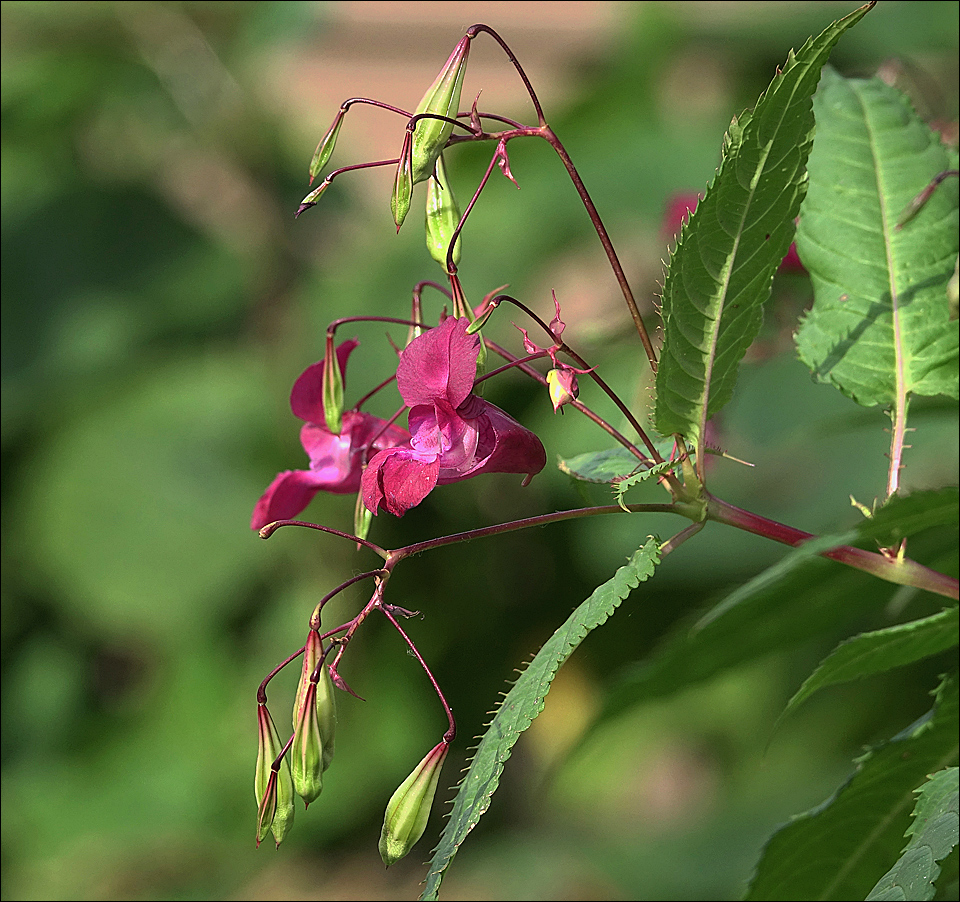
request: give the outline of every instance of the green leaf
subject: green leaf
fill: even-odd
[[[568,459],[558,458],[558,466],[561,471],[578,480],[594,483],[610,483],[619,477],[632,473],[640,463],[637,457],[625,448],[619,446],[615,448],[597,452],[588,452]]]
[[[432,859],[422,899],[436,900],[443,877],[463,841],[488,808],[506,761],[516,741],[543,709],[545,697],[560,666],[579,645],[588,633],[605,622],[632,590],[652,575],[659,560],[658,542],[652,536],[610,580],[597,588],[570,616],[539,651],[504,698],[479,745],[458,791],[450,817]]]
[[[815,302],[796,336],[799,355],[818,380],[830,383],[862,406],[889,405],[902,412],[909,394],[958,396],[958,323],[949,319],[946,288],[958,255],[957,182],[943,183],[916,217],[901,230],[895,226],[902,212],[938,172],[951,166],[951,156],[938,135],[919,119],[904,96],[880,80],[848,80],[827,69],[814,103],[818,135],[809,163],[810,188],[802,209],[797,239],[798,251],[814,282]]]
[[[957,676],[955,672],[941,684],[933,710],[892,740],[862,756],[851,779],[821,806],[799,817],[773,835],[765,849],[746,899],[844,900],[864,898],[899,853],[914,805],[914,791],[924,782],[928,774],[956,764],[958,751],[958,705]]]
[[[960,842],[960,784],[957,767],[951,767],[937,773],[919,789],[913,821],[907,831],[912,838],[898,861],[880,880],[866,898],[870,900],[928,900],[934,897],[935,889],[934,882],[940,874],[940,863]]]
[[[702,617],[680,621],[650,658],[624,670],[590,731],[645,701],[675,692],[757,658],[861,621],[864,615],[883,608],[899,587],[814,554],[815,549],[834,547],[838,539],[851,541],[863,536],[865,531],[896,531],[899,536],[910,536],[910,552],[918,562],[937,561],[943,570],[946,556],[956,561],[958,493],[954,487],[895,499],[850,533],[813,540],[790,552],[785,558],[724,598]]]
[[[651,478],[656,477],[667,471],[679,466],[679,461],[671,461],[667,460],[651,467],[613,481],[614,490],[617,503],[627,511],[623,498],[627,490]]]
[[[822,662],[791,699],[782,714],[781,719],[798,706],[813,693],[824,687],[876,674],[920,660],[950,648],[958,643],[958,607],[952,607],[932,616],[880,630],[864,633],[843,642]]]
[[[732,122],[725,139],[722,162],[712,183],[683,230],[668,267],[662,298],[664,345],[656,380],[655,426],[662,435],[679,433],[699,446],[706,421],[731,400],[740,362],[761,327],[763,304],[769,296],[772,279],[794,236],[794,222],[806,190],[806,166],[814,129],[812,98],[823,66],[840,35],[867,12],[869,4],[828,27],[818,38],[809,40],[796,55],[792,53],[753,111]]]

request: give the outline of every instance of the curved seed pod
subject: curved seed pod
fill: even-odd
[[[425,225],[426,242],[428,250],[435,261],[446,271],[448,253],[451,239],[459,224],[461,213],[446,172],[442,153],[436,161],[436,176],[431,176],[427,182],[427,191]],[[454,266],[458,266],[461,255],[461,242],[458,234],[453,250],[452,259]]]

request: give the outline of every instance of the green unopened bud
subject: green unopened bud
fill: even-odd
[[[322,743],[322,767],[324,771],[328,768],[334,756],[337,719],[337,706],[334,688],[328,666],[323,663],[316,691],[316,705],[318,722]]]
[[[321,172],[328,162],[333,152],[345,112],[343,108],[338,111],[330,128],[319,142],[311,161],[309,169],[310,181],[311,185],[317,175]]]
[[[343,376],[339,359],[334,343],[334,334],[328,330],[326,338],[326,350],[323,362],[322,377],[322,402],[326,425],[330,432],[336,435],[340,434],[342,427],[342,420],[344,389]]]
[[[372,522],[373,515],[363,502],[362,492],[358,492],[355,505],[354,518],[354,535],[361,539],[367,539]],[[358,542],[358,550],[361,547]]]
[[[313,694],[322,748],[322,770],[327,770],[334,755],[337,712],[335,693],[328,666],[323,663]],[[295,732],[302,718],[308,692],[312,683],[311,679],[321,658],[323,650],[319,632],[315,629],[311,629],[305,646],[301,677],[298,685],[293,713],[293,724]]]
[[[322,790],[323,750],[317,713],[317,683],[310,682],[303,697],[303,702],[290,751],[292,779],[295,790],[307,806],[318,797]]]
[[[455,119],[458,113],[463,79],[470,48],[470,38],[465,36],[459,42],[435,81],[428,90],[417,107],[415,114],[430,113]],[[453,132],[453,124],[444,120],[428,118],[418,121],[414,132],[412,151],[412,172],[414,185],[432,176],[437,159]]]
[[[412,198],[413,180],[411,166],[411,140],[410,133],[406,132],[405,138],[398,165],[391,197],[391,210],[398,232],[408,212]]]
[[[299,217],[303,212],[316,204],[321,196],[327,189],[331,183],[328,177],[318,187],[305,196],[301,202],[294,217]]]
[[[450,747],[445,739],[432,749],[391,797],[386,810],[379,846],[381,857],[388,867],[408,854],[425,830],[436,791],[442,766]]]
[[[257,845],[265,838],[268,831],[272,830],[276,844],[280,844],[292,825],[294,814],[294,790],[289,764],[285,758],[276,769],[272,766],[283,750],[276,727],[265,705],[258,704],[258,754],[255,781],[255,795],[258,807]]]
[[[425,228],[427,248],[434,260],[447,270],[447,261],[450,242],[460,222],[461,214],[446,173],[443,157],[439,155],[436,165],[436,177],[432,176],[428,179],[427,190]],[[458,234],[453,250],[452,259],[454,266],[458,265],[461,257],[461,242]]]

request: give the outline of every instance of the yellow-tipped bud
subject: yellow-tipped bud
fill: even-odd
[[[408,854],[425,831],[439,779],[441,768],[449,750],[449,744],[444,740],[431,750],[391,797],[386,810],[379,846],[381,857],[388,867]]]

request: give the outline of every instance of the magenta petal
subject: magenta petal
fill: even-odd
[[[437,327],[431,329],[412,341],[401,354],[397,371],[397,387],[407,406],[428,405],[441,398],[456,409],[471,393],[475,377],[480,344],[479,336],[465,333],[470,323],[466,318],[456,319],[449,317]]]
[[[475,418],[479,434],[474,460],[467,466],[449,470],[441,470],[438,480],[438,484],[445,484],[484,473],[494,472],[523,473],[532,476],[541,471],[546,464],[546,455],[542,444],[536,435],[522,426],[498,407],[474,395],[468,403],[461,408],[460,413],[468,413]]]
[[[258,530],[269,523],[279,520],[294,518],[305,509],[314,496],[323,486],[310,471],[284,471],[278,475],[257,502],[251,520],[251,529]]]
[[[358,491],[360,484],[361,462],[358,455],[351,453],[351,437],[348,431],[344,430],[338,435],[332,434],[325,428],[308,422],[301,428],[301,442],[310,459],[310,471],[318,486],[331,493],[348,493]]]
[[[290,402],[293,413],[299,418],[307,422],[324,423],[325,419],[322,400],[323,392],[323,359],[307,368],[296,381],[291,391]],[[355,339],[350,339],[340,344],[336,350],[338,361],[344,381],[347,362],[350,354],[360,343]]]
[[[431,459],[408,448],[390,448],[377,454],[363,473],[362,482],[362,493],[365,506],[376,515],[381,504],[388,512],[400,517],[409,509],[419,504],[436,485],[440,467],[438,458]]]

